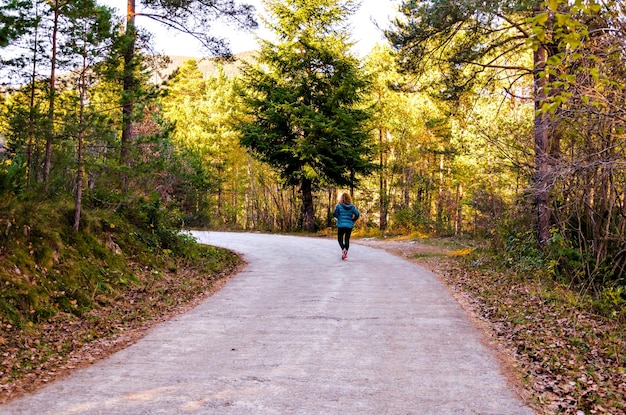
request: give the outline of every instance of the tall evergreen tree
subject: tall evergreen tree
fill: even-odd
[[[89,94],[92,87],[90,76],[96,71],[96,66],[102,63],[100,56],[103,51],[108,50],[114,36],[114,27],[110,9],[96,5],[95,0],[76,0],[72,2],[73,7],[66,11],[71,35],[68,42],[63,45],[64,49],[79,58],[79,65],[77,69],[78,111],[75,130],[76,144],[76,175],[75,206],[73,226],[77,231],[80,225],[85,171],[85,143],[90,131],[89,119],[94,115],[88,110]],[[51,87],[52,102],[54,91]],[[45,163],[49,163],[48,158]]]
[[[365,123],[370,115],[362,107],[367,83],[359,67],[357,59],[351,55],[346,19],[355,9],[355,2],[348,0],[266,0],[268,16],[267,23],[278,39],[275,43],[263,42],[258,57],[258,64],[245,67],[243,77],[244,99],[248,107],[248,118],[239,124],[242,135],[241,142],[262,160],[277,168],[288,184],[300,186],[303,209],[302,228],[307,231],[315,230],[314,207],[312,193],[314,186],[322,184],[353,187],[357,182],[357,175],[370,173],[373,169],[373,149]]]

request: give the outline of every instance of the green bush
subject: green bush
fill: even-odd
[[[503,262],[506,267],[510,268],[523,275],[534,275],[545,268],[545,255],[537,246],[532,232],[527,232],[523,233],[514,233],[507,236],[504,251],[501,257]]]
[[[428,215],[423,214],[419,206],[415,205],[412,207],[401,207],[394,210],[392,216],[392,220],[391,222],[393,230],[398,231],[424,231],[428,232],[432,229],[433,223],[428,219]]]

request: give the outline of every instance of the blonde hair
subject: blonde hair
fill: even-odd
[[[340,203],[346,204],[347,205],[352,204],[352,200],[350,194],[345,192],[341,194],[340,199]]]

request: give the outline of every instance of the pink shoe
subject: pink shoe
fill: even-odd
[[[349,252],[345,249],[343,249],[342,252],[342,260],[348,259],[347,258],[347,252]]]

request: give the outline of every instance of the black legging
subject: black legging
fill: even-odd
[[[351,237],[352,228],[340,227],[338,229],[338,242],[342,250],[344,249],[347,250],[349,249],[350,235]]]

